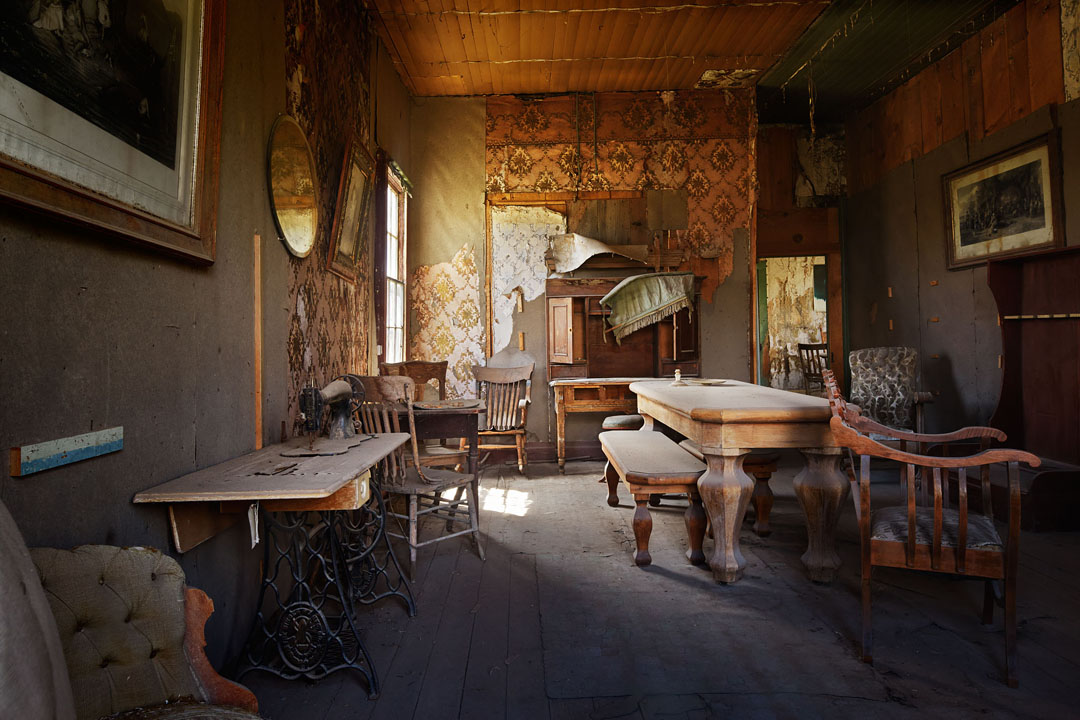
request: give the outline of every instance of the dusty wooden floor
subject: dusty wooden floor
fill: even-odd
[[[845,509],[839,536],[844,566],[840,579],[825,587],[806,580],[799,558],[805,547],[805,525],[790,483],[801,461],[786,456],[774,480],[773,535],[762,540],[745,525],[741,543],[748,563],[745,579],[731,586],[716,585],[708,572],[687,564],[682,508],[672,501],[653,511],[652,567],[633,567],[632,503],[623,488],[620,508],[607,507],[599,462],[569,463],[565,477],[552,465],[533,465],[524,478],[512,467],[485,469],[481,518],[488,560],[481,563],[470,540],[453,539],[421,551],[416,588],[419,615],[410,620],[398,604],[360,610],[366,641],[384,687],[374,702],[354,674],[339,673],[317,683],[287,682],[262,674],[247,675],[245,682],[258,695],[263,716],[277,720],[296,718],[544,718],[647,718],[1028,717],[1042,720],[1080,716],[1080,533],[1024,534],[1019,599],[1020,688],[1012,691],[1003,684],[1004,643],[1000,611],[991,630],[979,625],[982,584],[886,569],[875,573],[875,666],[858,660],[859,619],[857,538],[850,500]]]

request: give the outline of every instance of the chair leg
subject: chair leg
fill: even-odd
[[[651,565],[651,556],[648,549],[653,522],[648,507],[648,495],[640,494],[634,494],[636,508],[633,517],[632,525],[635,536],[637,550],[634,557],[635,564],[640,567]]]
[[[1016,646],[1017,641],[1016,602],[1016,586],[1015,574],[1008,574],[1005,580],[1005,606],[1004,611],[1006,650],[1006,680],[1009,687],[1014,688],[1018,687],[1017,660]]]
[[[456,511],[458,506],[457,504],[460,500],[465,490],[464,486],[459,486],[456,491],[453,501],[448,505],[452,511]],[[455,515],[450,515],[445,524],[445,528],[447,532],[453,532],[453,527]]]
[[[473,531],[473,537],[476,544],[478,557],[483,561],[485,559],[484,550],[480,539],[478,510],[479,506],[478,501],[478,480],[473,480],[468,485],[468,502],[470,521],[471,527]]]
[[[688,535],[689,545],[687,557],[692,564],[702,566],[707,564],[702,548],[705,535],[706,517],[700,496],[692,492],[689,496],[689,504],[684,517]]]
[[[417,507],[418,501],[418,496],[414,494],[409,495],[408,516],[408,533],[409,555],[410,561],[409,574],[410,582],[415,583],[415,571],[417,559],[418,525]]]
[[[872,600],[871,593],[872,567],[864,561],[862,571],[862,662],[873,664],[871,605]]]
[[[608,485],[608,491],[607,504],[612,507],[617,507],[619,503],[618,496],[618,489],[620,480],[617,472],[608,461],[605,466],[604,475]]]
[[[987,579],[984,583],[984,601],[982,615],[982,625],[992,625],[994,614],[995,594],[993,588],[993,582]]]
[[[525,438],[523,434],[515,435],[515,442],[517,450],[518,466],[520,473],[524,474],[525,458],[525,451],[524,442]]]

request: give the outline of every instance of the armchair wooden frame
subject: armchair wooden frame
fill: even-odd
[[[864,662],[872,663],[871,589],[872,569],[874,565],[946,573],[985,579],[982,623],[991,624],[995,597],[992,581],[1003,581],[1006,652],[1006,680],[1011,688],[1018,685],[1016,647],[1016,588],[1020,532],[1019,462],[1038,467],[1040,459],[1028,452],[1006,449],[988,449],[989,441],[1006,439],[1003,432],[988,427],[969,427],[947,434],[912,433],[890,429],[862,416],[842,399],[831,372],[825,371],[824,378],[833,415],[830,422],[835,442],[859,457],[857,479],[854,470],[854,456],[849,471],[859,528],[861,552],[862,630],[862,655]],[[902,464],[903,506],[871,509],[870,458],[882,458]],[[1006,462],[1010,503],[1007,539],[1003,543],[995,527],[990,504],[988,465]],[[907,444],[947,443],[975,439],[980,440],[980,452],[960,457],[924,455],[907,451]],[[982,514],[968,513],[967,474],[971,468],[983,469]],[[957,473],[957,509],[949,508],[949,473]],[[902,443],[899,450],[870,438],[869,433],[881,434]],[[924,502],[917,504],[916,487],[922,485]]]

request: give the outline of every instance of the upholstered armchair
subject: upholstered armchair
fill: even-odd
[[[923,432],[923,405],[933,400],[932,394],[918,391],[918,351],[909,347],[874,347],[850,351],[849,358],[851,373],[850,402],[858,406],[861,412],[876,422],[893,428]]]
[[[204,625],[214,605],[202,590],[186,587],[184,573],[175,560],[153,549],[87,545],[70,550],[39,548],[28,551],[8,511],[0,504],[0,677],[0,717],[93,720],[101,718],[153,720],[257,720],[257,702],[251,691],[216,674],[204,654]]]

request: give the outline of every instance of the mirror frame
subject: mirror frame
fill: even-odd
[[[279,237],[291,255],[300,258],[307,257],[315,247],[317,240],[320,210],[319,205],[319,188],[317,172],[313,154],[306,134],[296,119],[286,113],[281,113],[274,121],[267,144],[266,157],[266,170],[267,188],[274,224]],[[289,238],[283,229],[278,214],[273,189],[273,177],[272,164],[274,144],[274,140],[283,122],[295,125],[304,141],[312,182],[314,200],[315,220],[310,245],[305,249],[297,245],[294,240]]]

